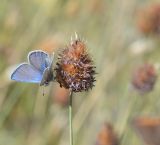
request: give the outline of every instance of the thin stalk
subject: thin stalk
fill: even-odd
[[[72,97],[73,93],[71,90],[70,95],[69,108],[69,128],[70,134],[69,132],[70,136],[70,145],[73,145],[73,134],[72,121]]]

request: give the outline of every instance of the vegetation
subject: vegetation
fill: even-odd
[[[160,109],[159,92],[160,94],[160,81],[157,79],[159,74],[160,52],[159,32],[153,32],[145,30],[145,34],[140,24],[145,23],[139,14],[142,9],[153,4],[157,4],[158,0],[145,0],[141,1],[137,0],[79,0],[21,0],[1,0],[0,9],[0,81],[0,145],[64,145],[69,144],[69,137],[68,98],[68,94],[67,90],[61,89],[58,83],[54,82],[49,86],[44,88],[45,95],[43,96],[43,88],[35,84],[18,83],[10,80],[10,74],[17,64],[27,61],[27,53],[32,50],[41,49],[50,53],[55,52],[55,64],[57,59],[57,55],[70,41],[71,37],[76,31],[86,42],[88,51],[94,61],[96,68],[96,78],[95,87],[87,92],[77,93],[73,93],[73,123],[74,145],[95,145],[100,138],[97,137],[101,128],[105,122],[110,122],[119,139],[119,144],[126,145],[139,145],[143,143],[136,134],[131,121],[139,116],[155,117],[159,117]],[[141,93],[132,87],[132,76],[135,68],[147,63],[154,65],[157,76],[155,86],[148,93]],[[111,145],[106,143],[105,145]]]

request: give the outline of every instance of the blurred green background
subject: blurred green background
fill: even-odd
[[[138,10],[145,6],[158,2],[160,0],[87,0],[17,0],[1,0],[0,9],[0,106],[0,145],[64,145],[69,144],[68,111],[66,90],[61,90],[58,84],[54,83],[45,89],[45,96],[42,95],[43,89],[35,84],[18,83],[10,80],[10,75],[16,64],[27,61],[27,55],[30,50],[41,49],[50,52],[54,51],[57,58],[57,53],[70,42],[71,37],[76,31],[86,42],[88,50],[91,55],[96,66],[96,80],[95,87],[91,90],[87,92],[79,93],[74,94],[73,101],[73,106],[74,110],[73,115],[74,145],[95,145],[99,131],[104,122],[111,122],[116,132],[120,139],[120,144],[127,145],[138,145],[142,144],[141,140],[137,137],[131,124],[133,118],[137,116],[158,116],[160,112],[160,104],[159,100],[160,81],[157,80],[154,90],[150,93],[142,96],[130,89],[130,84],[132,72],[136,66],[146,62],[153,63],[158,69],[160,60],[160,45],[159,36],[146,36],[141,33],[137,27],[136,18]]]

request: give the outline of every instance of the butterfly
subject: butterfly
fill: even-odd
[[[53,57],[51,57],[45,52],[40,50],[36,50],[34,51],[29,52],[28,57],[28,63],[23,63],[18,66],[14,71],[11,76],[11,79],[19,82],[34,83],[39,83],[40,85],[41,86],[45,86],[49,85],[50,82],[54,80],[53,72],[52,67],[54,55]]]

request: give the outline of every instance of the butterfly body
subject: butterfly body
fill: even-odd
[[[53,78],[53,74],[51,70],[52,69],[46,68],[43,74],[42,81],[41,79],[40,86],[46,85],[45,86],[49,85],[50,81],[52,81],[54,77]]]
[[[18,66],[12,74],[10,79],[20,82],[35,83],[39,83],[42,87],[42,85],[47,86],[54,78],[52,68],[53,58],[51,58],[48,54],[43,51],[39,50],[34,50],[36,51],[31,51],[28,55],[28,63],[23,63]]]

